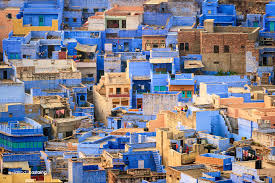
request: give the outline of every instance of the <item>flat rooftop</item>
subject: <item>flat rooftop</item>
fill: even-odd
[[[145,5],[154,4],[158,4],[166,2],[168,2],[168,0],[150,0],[144,3]]]
[[[109,134],[112,135],[124,135],[129,132],[130,133],[143,133],[144,131],[144,129],[142,128],[121,128],[119,129],[114,131]]]
[[[255,160],[253,161],[247,161],[235,162],[236,164],[247,167],[253,169],[255,169]],[[262,169],[274,169],[275,171],[275,164],[269,163],[262,161]]]
[[[111,9],[106,11],[105,14],[105,15],[110,16],[129,16],[138,15],[142,14],[144,10],[143,11],[143,6],[116,6],[112,8]]]
[[[257,31],[261,30],[260,29],[259,27],[240,27],[224,26],[215,26],[214,29],[214,33],[226,33],[235,34],[239,34],[246,33],[244,34],[255,33]]]

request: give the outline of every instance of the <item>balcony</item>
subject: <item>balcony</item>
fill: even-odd
[[[129,97],[129,94],[110,94],[109,96],[110,98],[119,97]]]

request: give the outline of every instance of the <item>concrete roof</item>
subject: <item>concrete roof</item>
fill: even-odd
[[[172,63],[173,62],[173,58],[151,58],[150,61],[150,63],[156,64],[163,63]]]
[[[10,169],[15,168],[22,168],[22,170],[29,170],[29,166],[28,161],[24,161],[22,162],[18,161],[16,162],[3,162],[3,168],[12,168]]]
[[[143,4],[159,4],[164,2],[168,2],[168,0],[149,0]]]
[[[109,10],[105,12],[105,15],[112,16],[125,16],[134,15],[138,15],[142,13],[143,13],[144,9],[143,11],[143,6],[116,6],[114,7]]]

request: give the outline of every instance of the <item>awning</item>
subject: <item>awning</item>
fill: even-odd
[[[184,61],[184,69],[192,69],[199,68],[203,68],[204,66],[200,60],[186,60],[188,61]]]
[[[82,52],[93,53],[95,53],[97,48],[97,45],[92,46],[86,45],[84,45],[77,43],[77,47],[76,45],[75,49]]]

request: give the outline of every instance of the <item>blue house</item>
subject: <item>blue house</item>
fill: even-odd
[[[94,183],[105,183],[106,181],[106,170],[102,169],[97,165],[83,165],[83,162],[72,159],[68,161],[68,174],[69,182],[89,183],[93,182]]]
[[[0,147],[3,147],[8,150],[16,152],[37,151],[44,150],[44,142],[48,140],[43,134],[43,130],[41,125],[36,122],[36,121],[26,117],[24,104],[25,98],[24,83],[14,78],[14,71],[12,67],[7,65],[0,65],[0,102],[1,106],[0,119]]]
[[[150,80],[151,82],[150,73],[150,65],[149,61],[148,61],[141,59],[143,60],[128,60],[127,65],[127,71],[129,74],[130,79],[131,81],[130,102],[130,106],[135,109],[135,108],[140,109],[142,108],[142,103],[143,93],[147,93],[150,92]]]
[[[219,5],[218,0],[204,0],[202,4],[202,13],[200,17],[199,18],[200,26],[204,26],[204,20],[209,19],[214,19],[214,24],[217,26],[225,26],[229,25],[236,26],[237,18],[235,7],[234,5],[226,5],[220,4]]]
[[[127,171],[127,169],[146,168],[150,168],[152,172],[153,171],[156,171],[160,173],[163,172],[163,168],[161,164],[161,158],[158,152],[156,151],[136,151],[138,152],[128,151],[130,152],[123,153],[123,160],[126,166],[125,168]]]
[[[243,24],[244,27],[263,27],[262,15],[260,14],[247,14],[246,20]]]
[[[275,2],[270,2],[270,3],[266,5],[266,13],[263,17],[263,32],[269,32],[274,34],[275,30],[275,17],[274,19],[275,11]]]
[[[88,0],[84,0],[80,1],[76,0],[65,0],[64,5],[64,15],[63,17],[64,29],[80,27],[87,21],[89,17],[93,15],[97,12],[103,12],[107,9],[109,8],[109,1],[107,0],[96,0],[92,1]]]
[[[168,79],[171,74],[176,74],[177,71],[180,71],[180,63],[178,55],[178,51],[172,51],[168,48],[160,48],[158,49],[152,49],[151,52],[150,64],[151,70],[150,68],[151,82],[151,92],[168,91]]]
[[[19,19],[23,18],[23,25],[38,26],[52,26],[52,20],[58,20],[58,28],[61,29],[62,18],[63,14],[64,0],[26,0],[20,12],[17,17]]]

